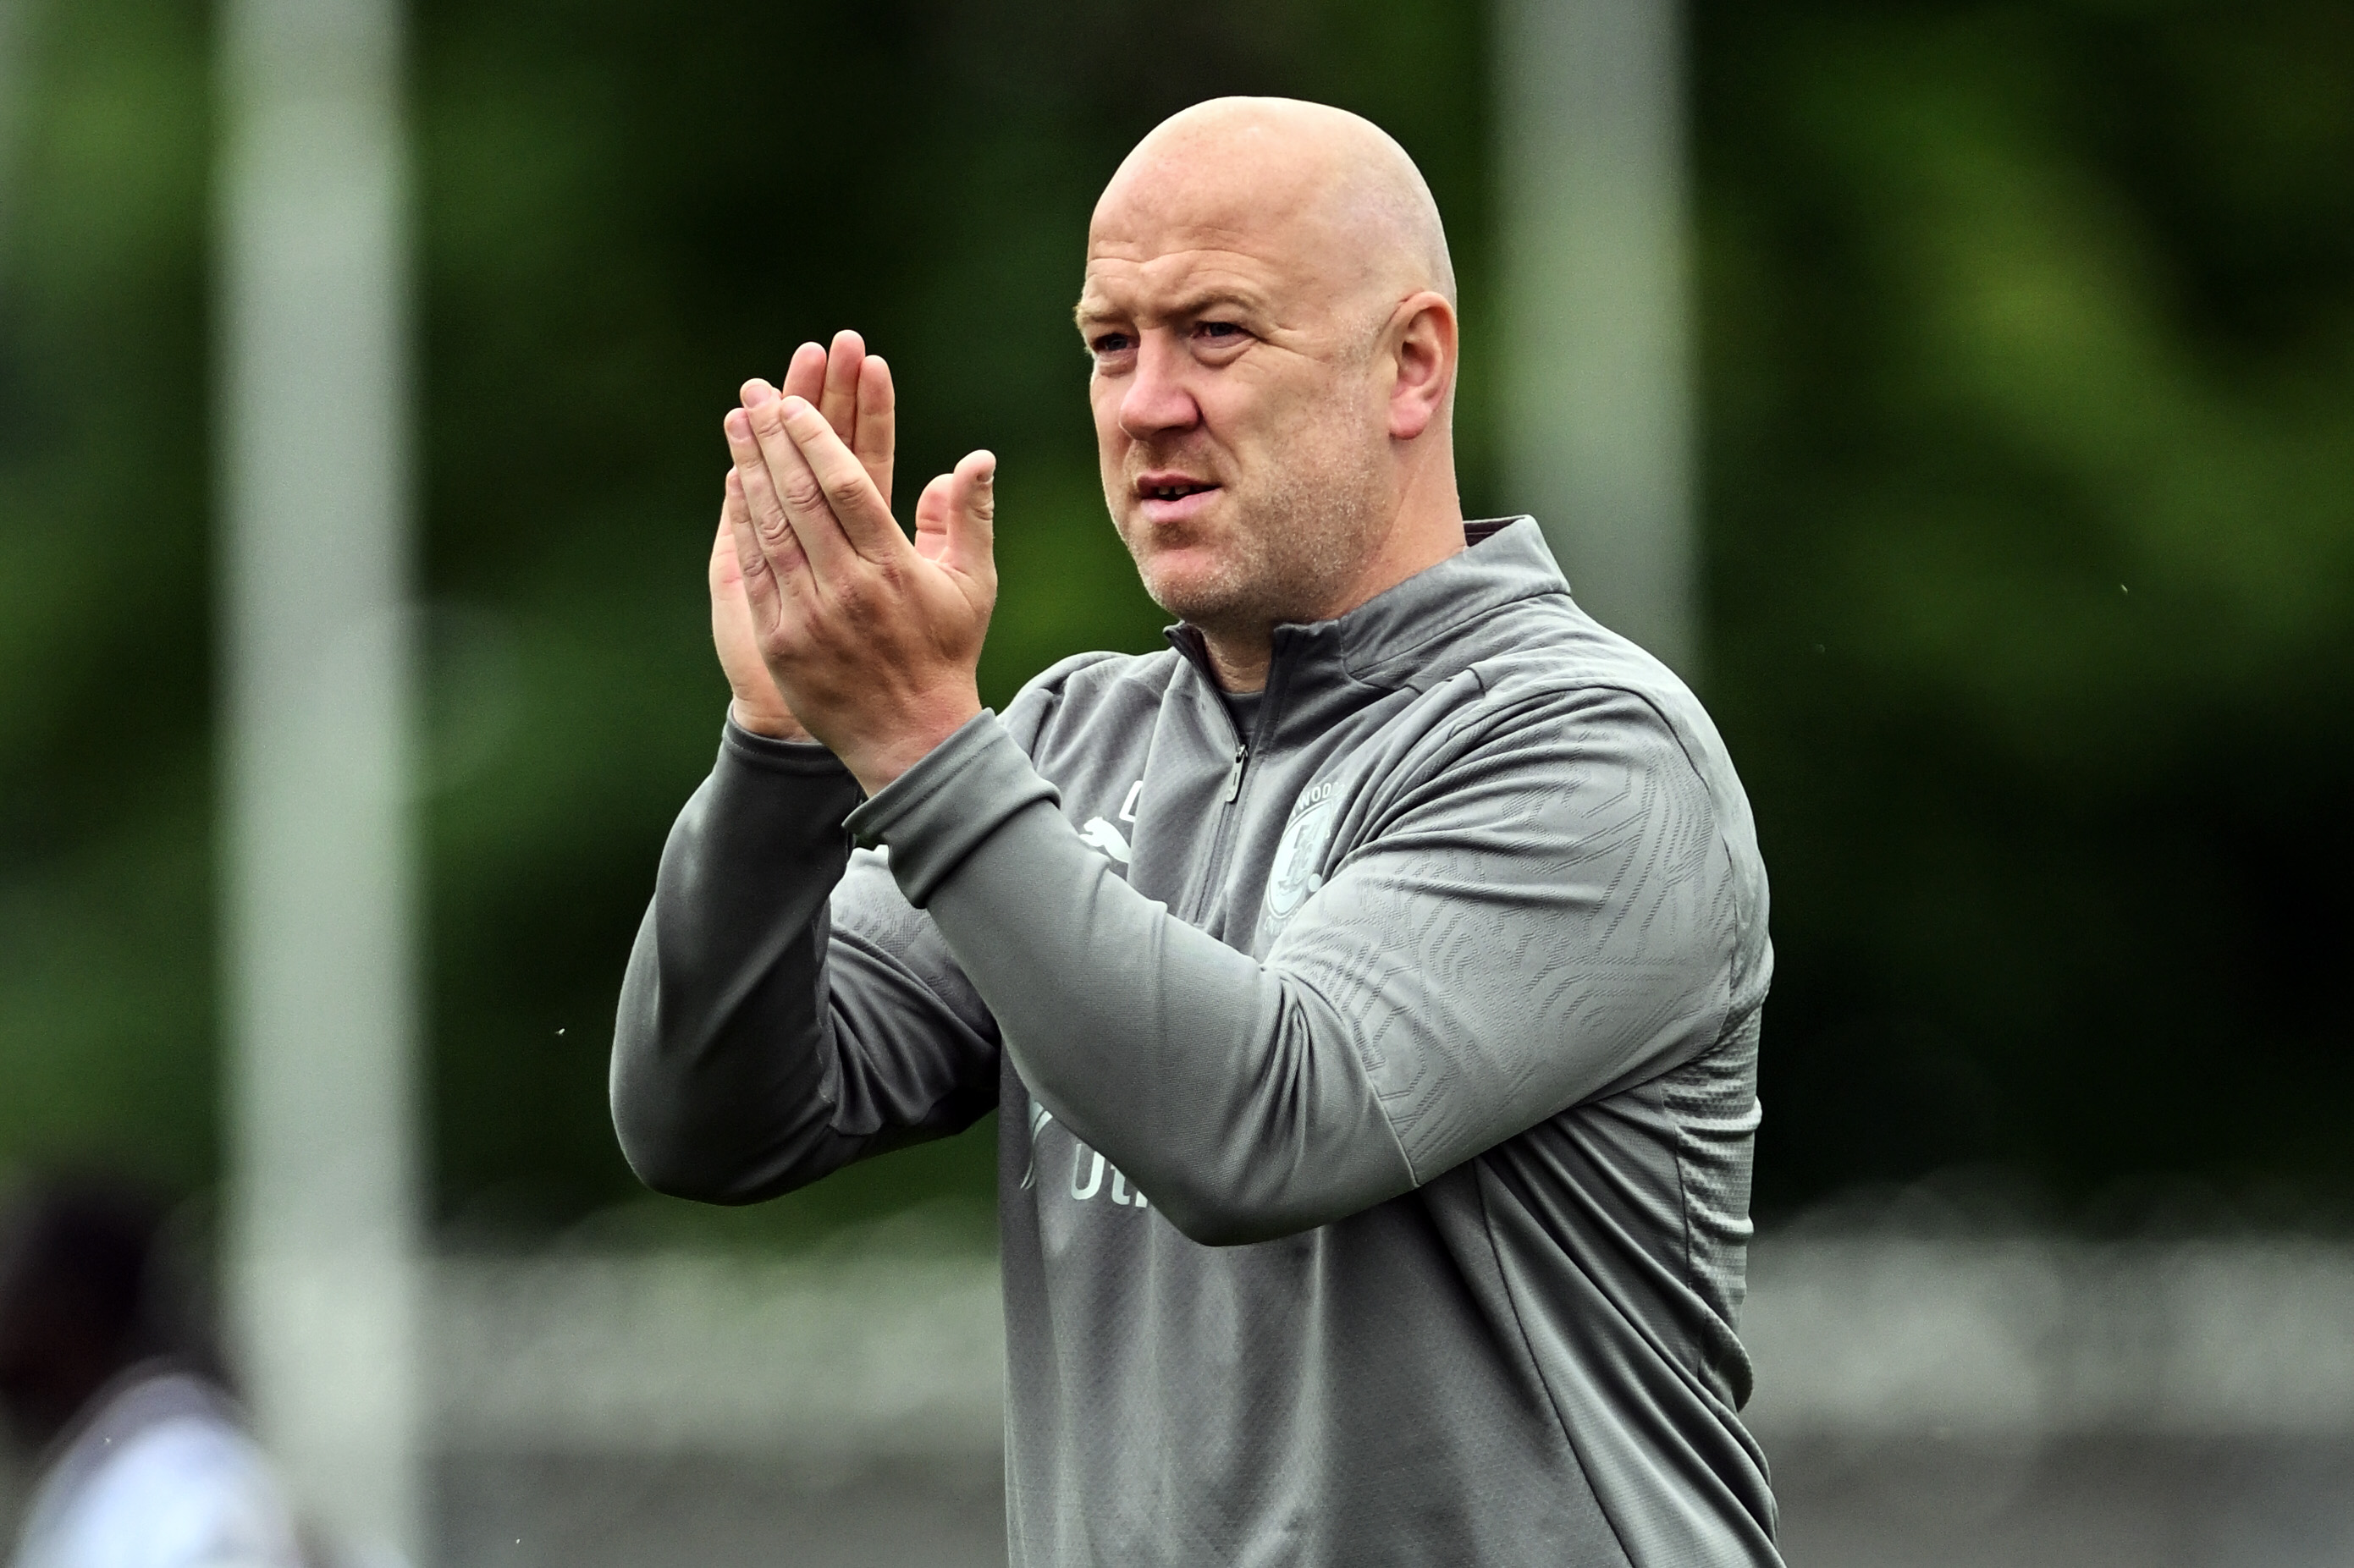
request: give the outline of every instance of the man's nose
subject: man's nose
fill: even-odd
[[[1119,426],[1129,438],[1140,440],[1198,424],[1201,413],[1185,381],[1186,360],[1165,333],[1147,333],[1140,344],[1135,369],[1119,404]]]

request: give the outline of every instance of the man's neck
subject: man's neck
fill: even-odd
[[[1264,691],[1271,659],[1271,628],[1262,628],[1255,634],[1223,634],[1204,630],[1202,641],[1213,673],[1221,689],[1228,694],[1242,694]]]
[[[1352,582],[1328,606],[1293,619],[1302,621],[1335,620],[1466,548],[1461,511],[1449,491],[1447,506],[1394,527]],[[1255,693],[1265,688],[1271,659],[1273,623],[1258,623],[1242,627],[1200,627],[1208,662],[1220,687],[1229,694]]]

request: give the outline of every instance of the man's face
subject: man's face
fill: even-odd
[[[1093,228],[1078,323],[1094,363],[1090,392],[1108,508],[1151,595],[1163,608],[1209,630],[1242,630],[1330,614],[1377,544],[1393,511],[1385,408],[1372,354],[1387,320],[1383,301],[1341,271],[1315,224],[1226,184],[1206,199],[1182,188],[1108,195]]]

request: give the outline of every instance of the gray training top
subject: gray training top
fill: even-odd
[[[672,833],[622,991],[611,1079],[615,1122],[632,1167],[657,1190],[718,1202],[752,1202],[1000,1109],[1000,1195],[1009,1364],[1008,1520],[1014,1565],[1777,1564],[1765,1459],[1736,1417],[1751,1376],[1734,1326],[1743,1292],[1760,1007],[1770,977],[1766,885],[1745,799],[1715,728],[1673,673],[1575,607],[1532,520],[1469,524],[1470,548],[1331,622],[1282,627],[1252,734],[1240,737],[1189,631],[1170,653],[1069,659],[953,736],[870,801],[822,747],[769,742],[735,729]]]

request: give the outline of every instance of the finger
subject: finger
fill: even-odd
[[[995,581],[993,559],[994,486],[996,461],[992,453],[982,450],[968,454],[951,473],[939,476],[928,484],[918,503],[917,548],[927,559],[992,588]]]
[[[919,556],[938,564],[946,552],[949,536],[949,488],[953,482],[953,474],[942,473],[930,480],[918,498],[915,514],[916,524],[914,544]]]
[[[725,487],[722,506],[719,515],[708,567],[709,588],[714,596],[737,595],[742,592],[740,566],[737,555],[733,519]]]
[[[822,397],[811,399],[832,429],[846,441],[852,440],[856,423],[861,381],[861,369],[866,355],[861,335],[846,328],[835,334],[826,359]]]
[[[783,615],[783,595],[776,570],[767,555],[752,518],[740,471],[731,470],[726,479],[723,506],[723,536],[732,544],[737,575],[757,640],[764,630],[778,624]],[[725,569],[715,557],[714,573],[716,577]]]
[[[751,493],[740,470],[731,470],[726,482],[723,509],[726,535],[733,547],[735,569],[748,605],[773,604],[768,616],[755,615],[755,626],[772,624],[785,610],[789,601],[808,591],[810,573],[805,555],[790,529],[762,528],[750,499]]]
[[[744,497],[741,476],[731,468],[723,489],[723,500],[709,567],[710,582],[713,592],[744,595],[743,570],[737,542],[738,513],[748,525],[751,517]],[[789,539],[773,562],[764,553],[760,568],[778,576],[780,586],[790,591],[794,580],[806,578],[807,564],[796,540]]]
[[[855,554],[826,511],[822,493],[778,423],[781,401],[772,397],[750,409],[732,410],[724,422],[738,477],[746,495],[748,516],[758,545],[787,586],[822,586],[831,570],[841,570]],[[794,407],[808,407],[794,398]]]
[[[826,349],[812,341],[800,345],[791,360],[779,395],[799,396],[814,402],[822,394],[828,365]]]
[[[825,366],[823,351],[812,344],[804,344],[789,366],[782,390],[771,386],[765,378],[754,377],[743,383],[739,388],[739,405],[748,409],[770,397],[790,395],[817,396],[815,389],[822,387]]]
[[[875,484],[886,506],[891,503],[896,436],[896,393],[889,367],[881,355],[867,355],[861,368],[857,394],[857,409],[854,431],[850,437],[852,448]]]
[[[907,550],[907,542],[863,464],[817,410],[799,399],[788,399],[778,405],[784,436],[822,495],[824,514],[837,524],[842,537],[866,560],[884,561]],[[785,472],[779,454],[770,451],[769,460],[790,508],[801,499],[794,476]],[[828,562],[812,548],[811,556],[822,577]]]

